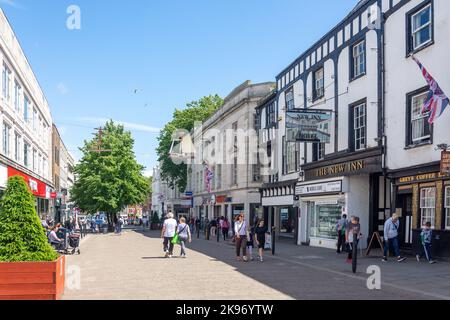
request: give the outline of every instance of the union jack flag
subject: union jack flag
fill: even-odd
[[[417,58],[413,56],[413,60],[417,63],[427,83],[431,88],[422,108],[422,113],[430,112],[429,123],[433,124],[435,120],[441,116],[449,104],[449,98],[447,97],[433,77],[429,74],[425,67],[421,64]]]
[[[205,171],[205,180],[207,187],[209,193],[211,193],[212,188],[211,184],[212,178],[213,180],[214,175],[213,171],[206,165],[205,166],[206,170]]]

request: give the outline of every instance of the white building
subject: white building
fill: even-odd
[[[157,212],[160,218],[167,212],[166,203],[166,199],[167,183],[162,179],[159,167],[153,168],[152,193],[152,212]]]
[[[0,85],[0,121],[2,136],[0,143],[0,188],[5,189],[7,178],[14,175],[22,175],[26,180],[37,199],[37,205],[38,213],[42,216],[50,213],[49,207],[50,191],[52,187],[51,162],[51,137],[52,119],[48,103],[11,27],[1,8],[0,11],[0,66],[1,70]]]
[[[73,157],[67,149],[64,143],[61,140],[60,151],[60,168],[59,166],[60,172],[59,179],[60,185],[60,189],[63,195],[62,202],[62,209],[66,211],[66,219],[70,213],[72,205],[70,191],[75,182],[73,169],[75,165],[75,161]]]
[[[336,246],[335,224],[342,214],[360,216],[363,236],[362,244],[363,248],[374,231],[382,233],[385,220],[396,211],[401,217],[401,243],[404,248],[410,248],[422,223],[428,220],[432,222],[441,241],[439,248],[449,247],[450,209],[450,177],[439,174],[440,153],[437,144],[450,144],[447,124],[450,117],[449,111],[432,126],[427,125],[428,115],[422,116],[420,110],[429,90],[417,65],[412,59],[412,52],[423,63],[449,96],[450,90],[448,49],[450,2],[441,0],[381,0],[361,0],[351,13],[277,76],[277,93],[258,105],[260,142],[272,160],[270,174],[266,174],[262,192],[265,217],[281,234],[292,233],[297,243],[332,248]],[[306,111],[311,109],[331,111],[331,122],[322,129],[330,135],[330,143],[286,142],[286,111]]]
[[[435,231],[434,255],[450,257],[450,176],[440,174],[441,151],[437,146],[441,144],[450,145],[450,111],[448,107],[445,113],[432,126],[428,124],[429,114],[422,115],[420,111],[429,89],[417,65],[412,58],[412,53],[422,63],[439,84],[446,95],[450,97],[450,62],[449,58],[450,18],[450,2],[445,0],[413,0],[402,2],[391,8],[385,7],[387,17],[385,27],[385,127],[387,152],[386,157],[387,174],[392,192],[392,210],[401,215],[402,242],[406,248],[418,244],[419,229],[426,222],[431,222]]]
[[[202,219],[211,219],[223,216],[231,220],[237,214],[244,213],[247,219],[252,221],[254,217],[261,215],[261,198],[259,189],[262,181],[256,155],[257,150],[252,138],[256,137],[254,132],[255,114],[255,109],[259,101],[270,93],[276,86],[272,83],[253,84],[247,80],[230,93],[219,110],[203,123],[202,127],[195,130],[194,135],[194,144],[196,148],[195,162],[188,166],[188,192],[192,192],[194,196],[194,215]],[[207,167],[213,174],[209,189],[205,177]]]

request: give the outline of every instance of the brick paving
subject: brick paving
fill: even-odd
[[[162,242],[158,232],[126,230],[122,236],[111,235],[91,235],[82,242],[82,255],[67,257],[67,267],[78,266],[81,271],[81,290],[66,289],[64,300],[95,300],[99,299],[118,300],[159,300],[164,299],[187,300],[201,300],[205,299],[218,300],[252,299],[269,300],[302,299],[372,299],[376,300],[393,299],[450,299],[450,263],[441,263],[434,266],[410,260],[403,264],[392,262],[383,265],[379,258],[362,258],[356,276],[350,271],[351,267],[344,262],[344,255],[338,255],[331,250],[297,246],[284,242],[277,243],[277,256],[267,255],[264,263],[254,261],[247,263],[235,261],[233,246],[227,243],[194,239],[193,243],[189,245],[188,258],[163,259]],[[365,272],[369,265],[378,265],[382,272],[382,290],[369,290],[366,284],[368,276]],[[179,253],[179,247],[174,252]]]

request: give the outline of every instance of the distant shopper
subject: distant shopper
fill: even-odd
[[[398,235],[398,231],[400,224],[397,214],[393,214],[393,216],[386,221],[384,227],[384,255],[382,261],[387,263],[388,259],[387,259],[390,246],[392,246],[393,250],[398,262],[403,262],[407,258],[401,257],[399,247]]]
[[[167,258],[172,258],[173,254],[173,250],[174,246],[171,241],[175,235],[177,226],[177,223],[174,217],[173,213],[169,212],[167,215],[167,219],[164,222],[162,230],[161,236],[164,240],[163,244],[164,248],[165,256]]]
[[[247,254],[248,258],[250,261],[254,261],[253,253],[254,243],[254,227],[251,227],[248,234],[248,238],[247,245],[246,250],[247,248]]]
[[[362,238],[360,221],[359,217],[354,216],[351,221],[348,225],[346,232],[346,242],[348,245],[348,254],[347,263],[351,264],[353,259],[353,246],[357,246],[359,241]]]
[[[184,217],[180,217],[179,224],[177,228],[177,231],[180,242],[181,247],[181,251],[180,255],[182,258],[186,258],[186,242],[192,243],[192,240],[191,234],[189,226],[186,224],[186,220]]]
[[[50,244],[57,250],[62,250],[63,248],[63,244],[64,240],[59,238],[57,235],[57,233],[59,230],[57,226],[56,226],[51,229],[51,230],[48,237],[49,239]]]
[[[437,262],[433,260],[431,253],[431,249],[433,233],[432,226],[431,222],[427,222],[422,229],[422,231],[420,237],[420,252],[416,257],[418,262],[420,262],[420,259],[425,256],[427,260],[430,264],[434,264]]]
[[[244,214],[240,214],[237,219],[237,220],[234,225],[235,236],[236,240],[235,239],[236,251],[236,257],[237,261],[241,261],[241,249],[242,251],[242,258],[246,263],[247,259],[246,244],[247,246],[247,236],[248,230],[247,223],[244,218]]]
[[[222,221],[222,225],[221,230],[222,230],[223,240],[225,241],[227,240],[230,227],[230,222],[229,224],[228,218],[225,217]]]
[[[216,219],[212,219],[210,223],[210,233],[211,237],[215,237],[216,236],[217,226],[217,221]]]
[[[254,232],[255,234],[256,245],[258,246],[259,254],[259,258],[260,262],[263,262],[263,255],[265,247],[266,238],[266,234],[268,230],[266,226],[265,225],[265,220],[260,220]]]
[[[336,230],[338,235],[337,252],[339,254],[341,253],[342,249],[346,248],[345,247],[346,234],[347,224],[348,226],[347,216],[345,213],[340,220],[338,222],[336,226]]]

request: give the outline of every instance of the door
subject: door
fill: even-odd
[[[399,234],[400,243],[403,248],[412,248],[412,230],[413,220],[412,205],[413,199],[412,194],[406,194],[402,195],[399,195],[399,206],[402,210],[401,211]]]

